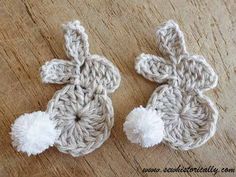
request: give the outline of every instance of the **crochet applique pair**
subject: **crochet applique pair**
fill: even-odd
[[[56,146],[59,151],[70,154],[75,157],[87,154],[100,147],[108,138],[114,123],[114,114],[111,100],[108,95],[115,91],[119,86],[121,78],[118,69],[109,61],[105,58],[97,55],[90,54],[89,49],[88,37],[79,21],[73,21],[63,25],[65,42],[65,48],[67,56],[70,60],[53,59],[42,66],[40,75],[44,83],[49,83],[66,84],[63,88],[55,93],[53,97],[49,102],[45,112],[38,111],[31,113],[27,113],[17,118],[11,129],[12,144],[19,151],[35,155],[42,152],[51,146]],[[139,144],[143,147],[150,147],[162,142],[176,149],[185,150],[193,149],[202,145],[214,135],[218,116],[217,110],[209,98],[203,94],[203,92],[216,86],[217,82],[217,76],[211,67],[202,56],[192,55],[187,52],[183,35],[178,26],[174,21],[170,20],[161,26],[156,32],[158,47],[165,59],[149,54],[142,54],[137,57],[135,68],[138,73],[150,80],[159,83],[163,83],[154,92],[148,102],[146,108],[140,107],[135,109],[129,113],[124,124],[124,130],[129,140],[133,143]]]

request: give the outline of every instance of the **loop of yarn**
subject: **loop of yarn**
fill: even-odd
[[[215,72],[202,56],[188,54],[186,48],[183,34],[175,22],[171,20],[166,23],[159,28],[156,33],[157,36],[158,46],[163,55],[170,60],[164,60],[163,58],[148,54],[141,54],[137,59],[135,68],[137,72],[149,80],[168,84],[159,87],[155,90],[148,102],[147,109],[157,110],[163,113],[162,117],[165,127],[165,134],[163,142],[169,145],[173,148],[183,150],[187,150],[201,146],[214,135],[216,129],[216,125],[218,117],[218,112],[214,105],[208,97],[203,94],[203,92],[216,86],[218,78]]]

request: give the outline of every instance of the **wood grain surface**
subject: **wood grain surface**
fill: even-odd
[[[0,177],[82,177],[86,176],[103,177],[169,176],[180,177],[189,176],[193,177],[202,176],[235,176],[236,173],[218,173],[214,175],[210,173],[143,173],[142,168],[159,168],[184,166],[203,167],[214,166],[220,169],[226,167],[235,169],[236,159],[236,77],[236,0],[230,0],[88,0],[0,0],[0,132]],[[24,154],[16,152],[11,145],[11,141],[9,136],[10,126],[18,116],[26,112],[45,110],[47,104],[56,90],[60,89],[63,85],[47,85],[40,83],[39,68],[43,63],[54,58],[66,58],[63,48],[63,40],[61,23],[78,18],[88,31],[91,53],[103,55],[113,62],[120,70],[122,77],[122,81],[120,87],[112,96],[115,113],[115,124],[110,137],[101,148],[88,155],[78,158],[74,158],[69,155],[61,153],[54,147],[39,155],[29,157]],[[143,149],[136,145],[129,143],[123,131],[123,123],[127,114],[135,107],[146,104],[151,94],[158,85],[147,80],[134,72],[134,58],[142,52],[154,54],[158,54],[154,33],[156,26],[169,19],[173,19],[178,22],[185,35],[188,50],[192,53],[200,54],[206,57],[208,61],[219,75],[219,83],[217,88],[206,93],[216,104],[220,113],[217,131],[214,137],[203,146],[193,150],[184,152],[173,150],[167,146],[162,145],[147,149]]]

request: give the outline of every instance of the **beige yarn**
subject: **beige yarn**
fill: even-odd
[[[73,21],[64,25],[65,48],[67,55],[71,60],[69,61],[54,59],[41,67],[41,76],[44,83],[54,83],[63,84],[68,83],[68,85],[64,86],[61,90],[57,91],[48,105],[47,111],[50,115],[52,120],[56,121],[57,124],[56,129],[61,130],[61,134],[55,144],[58,149],[62,152],[71,154],[73,156],[79,156],[87,154],[100,147],[109,136],[114,122],[114,114],[111,100],[107,95],[107,93],[112,93],[118,88],[120,81],[120,75],[118,69],[110,62],[106,58],[96,55],[91,55],[89,52],[89,48],[88,37],[79,21]]]
[[[170,20],[157,29],[156,35],[158,47],[160,51],[168,60],[164,60],[163,58],[148,54],[142,54],[137,57],[136,66],[136,71],[149,80],[164,84],[156,89],[149,100],[146,108],[158,110],[164,113],[162,119],[165,125],[164,142],[173,148],[183,150],[187,150],[201,146],[214,135],[218,116],[217,110],[211,100],[203,94],[203,92],[216,86],[218,78],[216,74],[211,67],[202,56],[196,55],[190,55],[186,50],[184,38],[183,34],[180,30],[178,25],[174,21]]]

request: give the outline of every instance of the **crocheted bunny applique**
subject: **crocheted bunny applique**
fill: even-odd
[[[83,26],[77,21],[73,21],[63,25],[64,33],[66,54],[70,60],[53,59],[42,66],[40,75],[44,83],[49,83],[66,84],[63,88],[57,91],[49,102],[45,112],[40,111],[26,114],[19,117],[12,126],[11,131],[11,136],[13,141],[13,145],[19,151],[25,152],[29,155],[35,155],[41,153],[49,147],[55,145],[59,151],[70,154],[75,157],[87,154],[100,147],[109,136],[114,123],[114,115],[112,102],[108,95],[115,91],[119,86],[121,78],[118,69],[109,61],[105,58],[97,55],[90,54],[89,49],[88,37]]]
[[[163,55],[165,59],[161,57],[148,54],[142,54],[136,58],[135,70],[144,77],[152,81],[162,84],[154,91],[147,104],[146,108],[140,107],[135,109],[129,113],[124,124],[124,130],[129,140],[133,143],[137,143],[144,147],[150,147],[162,142],[175,149],[183,150],[187,150],[199,147],[208,141],[214,134],[216,130],[216,125],[218,117],[218,112],[215,106],[209,98],[204,95],[204,91],[214,88],[217,84],[218,78],[211,66],[207,63],[204,57],[197,55],[192,55],[187,52],[183,34],[180,30],[178,25],[174,21],[170,20],[157,29],[156,35],[159,50]]]

